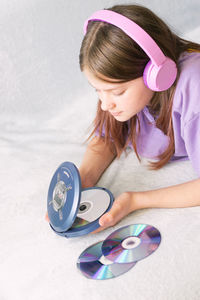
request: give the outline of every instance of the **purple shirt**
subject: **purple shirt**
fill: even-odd
[[[184,159],[189,159],[198,175],[200,178],[200,53],[196,52],[190,53],[185,52],[181,57],[179,61],[181,72],[177,85],[173,100],[172,115],[172,119],[174,132],[175,148],[175,153],[171,160]],[[163,152],[167,147],[170,139],[159,129],[155,125],[155,121],[153,117],[146,106],[143,110],[138,113],[138,117],[140,121],[140,133],[137,140],[137,146],[138,154],[142,157],[154,159]]]
[[[189,159],[198,175],[200,176],[200,53],[194,52],[192,53],[184,53],[181,57],[179,61],[181,72],[174,95],[172,111],[172,119],[174,132],[175,148],[175,153],[171,160],[184,159]],[[165,150],[168,144],[168,137],[159,129],[155,127],[155,120],[149,112],[146,106],[138,115],[138,117],[141,123],[141,131],[138,138],[137,145],[138,153],[143,157],[154,158]]]

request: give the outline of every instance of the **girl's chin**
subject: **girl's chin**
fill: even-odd
[[[131,120],[131,116],[120,115],[118,116],[113,116],[117,121],[121,122],[125,122],[129,120],[130,118]]]
[[[114,117],[117,121],[122,122],[124,122],[129,120],[129,118],[127,118],[123,116],[124,117],[120,116],[116,116]]]

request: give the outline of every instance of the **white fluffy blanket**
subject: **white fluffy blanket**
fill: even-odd
[[[0,295],[0,300],[63,300],[67,299],[80,300],[86,299],[93,300],[117,300],[121,299],[130,300],[152,300],[156,299],[169,300],[200,300],[200,286],[199,282],[200,274],[200,244],[199,223],[200,207],[177,209],[147,209],[134,212],[115,226],[95,235],[90,234],[79,238],[66,239],[56,235],[45,220],[47,191],[51,177],[59,164],[66,160],[74,162],[79,167],[85,147],[82,143],[85,137],[85,130],[88,126],[92,118],[84,101],[89,101],[92,112],[94,108],[93,101],[93,94],[87,94],[69,106],[63,107],[62,112],[51,118],[43,126],[27,127],[28,119],[18,116],[18,125],[14,130],[15,124],[9,120],[1,120],[0,152],[1,160],[0,176],[1,180],[0,199]],[[127,224],[144,223],[153,225],[160,230],[162,237],[161,245],[154,254],[137,263],[135,267],[121,276],[110,280],[98,281],[86,279],[76,268],[76,263],[79,255],[87,247],[106,238],[114,230]],[[131,151],[127,158],[123,155],[120,160],[114,161],[104,174],[98,184],[111,190],[115,196],[126,190],[144,190],[162,187],[187,181],[196,178],[189,161],[170,163],[159,171],[147,171],[145,159],[141,165]]]

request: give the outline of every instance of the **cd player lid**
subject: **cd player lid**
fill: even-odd
[[[81,181],[79,172],[76,166],[71,162],[63,162],[58,168],[55,172],[50,183],[47,200],[47,209],[50,223],[54,230],[58,232],[64,232],[68,230],[73,224],[77,214],[79,208],[81,196]]]

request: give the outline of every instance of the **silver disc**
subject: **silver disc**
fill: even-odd
[[[103,241],[96,243],[84,250],[80,256],[79,257],[77,264],[78,269],[82,272],[83,275],[90,279],[103,280],[113,278],[118,276],[121,275],[129,270],[134,266],[135,266],[136,262],[132,263],[114,263],[114,262],[107,259],[102,253],[102,247]]]
[[[138,261],[148,256],[154,252],[158,247],[161,240],[161,236],[159,231],[155,227],[145,224],[135,224],[123,227],[115,231],[107,237],[103,243],[102,248],[102,252],[105,257],[110,260],[116,263],[129,263]]]

